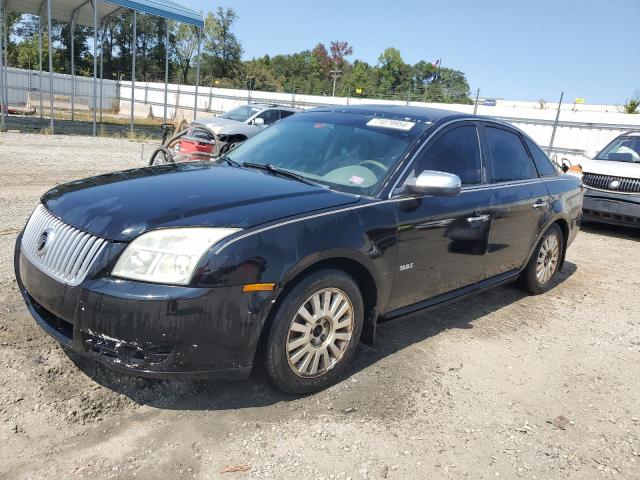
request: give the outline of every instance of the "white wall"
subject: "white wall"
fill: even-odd
[[[640,130],[640,115],[622,114],[617,106],[598,106],[563,104],[554,142],[553,154],[574,160],[582,152],[602,149],[606,144],[622,132],[632,129]],[[247,101],[277,103],[307,108],[331,104],[364,104],[377,103],[407,105],[407,101],[301,95],[295,94],[200,87],[198,97],[198,117],[210,116],[247,103]],[[545,109],[539,109],[539,102],[513,102],[497,100],[495,107],[479,105],[477,113],[506,120],[521,128],[543,147],[547,147],[550,141],[556,114],[557,104],[547,104]],[[164,84],[136,82],[135,95],[137,116],[152,115],[162,119],[164,112]],[[195,86],[173,85],[168,87],[167,102],[167,115],[169,119],[184,118],[190,121],[193,117]],[[474,105],[410,102],[410,105],[445,109],[466,113],[473,113]],[[121,82],[120,112],[124,115],[130,115],[131,82]]]
[[[565,103],[562,107],[554,144],[554,153],[571,159],[582,152],[602,149],[607,143],[621,133],[631,129],[640,130],[640,114],[633,115],[620,113],[620,107],[613,105],[597,105]],[[200,87],[197,104],[199,117],[214,115],[251,101],[285,104],[308,108],[331,104],[358,104],[377,103],[405,105],[407,101],[317,96],[283,93]],[[506,119],[526,132],[543,147],[549,146],[558,103],[547,103],[542,110],[538,102],[507,101],[498,99],[495,107],[479,105],[477,114]],[[163,83],[136,82],[135,93],[135,116],[139,118],[151,116],[163,119],[165,90]],[[167,93],[167,119],[185,118],[192,119],[195,100],[195,86],[170,84]],[[39,72],[8,68],[9,103],[15,105],[26,104],[29,91],[39,91]],[[131,82],[103,80],[103,109],[119,108],[120,114],[126,117],[130,115]],[[93,106],[93,78],[76,76],[76,96],[87,99],[91,109]],[[439,108],[472,114],[474,105],[411,102],[410,105]],[[69,95],[71,91],[71,75],[54,74],[54,94]],[[42,72],[42,91],[46,94],[49,89],[48,73]]]
[[[42,72],[42,76],[36,71],[13,68],[7,68],[8,101],[9,105],[28,105],[29,92],[43,92],[43,99],[46,99],[44,107],[48,109],[49,77],[48,72]],[[88,77],[75,76],[75,96],[86,100],[91,108],[93,108],[93,79]],[[111,80],[103,80],[102,84],[103,94],[103,109],[118,108],[118,82]],[[72,75],[53,73],[53,88],[54,96],[59,95],[65,96],[71,94],[72,88]],[[31,105],[39,108],[39,101],[37,105]]]

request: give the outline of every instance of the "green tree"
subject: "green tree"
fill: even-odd
[[[180,67],[182,74],[182,82],[186,84],[187,82],[188,74],[197,51],[198,43],[198,38],[194,29],[192,26],[182,23],[176,24],[172,22],[175,25],[174,30],[174,35],[175,39],[173,45],[176,59]]]
[[[395,94],[401,91],[406,91],[410,88],[411,80],[411,68],[403,60],[399,51],[392,47],[388,47],[378,58],[380,73],[379,88],[382,94]]]
[[[232,31],[232,28],[238,17],[232,8],[223,9],[219,6],[215,14],[210,12],[206,18],[204,32],[204,48],[203,63],[206,63],[209,75],[218,78],[229,76],[239,65],[241,56],[243,52],[240,42]]]

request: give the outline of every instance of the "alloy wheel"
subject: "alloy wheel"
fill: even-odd
[[[325,373],[336,365],[343,356],[351,341],[354,324],[354,309],[351,301],[345,292],[336,288],[324,288],[312,294],[305,300],[297,311],[289,327],[286,344],[286,352],[289,365],[295,374],[302,377],[317,377]]]
[[[536,277],[539,285],[544,285],[551,279],[555,272],[559,261],[560,251],[560,244],[558,236],[555,234],[551,234],[545,238],[540,248],[536,264]]]

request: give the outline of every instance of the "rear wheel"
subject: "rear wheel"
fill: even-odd
[[[553,224],[545,233],[536,247],[530,260],[525,269],[521,274],[519,284],[526,290],[535,294],[539,294],[548,290],[553,284],[557,275],[564,248],[563,235],[562,231],[557,224]]]
[[[301,394],[317,391],[333,383],[344,370],[350,361],[356,349],[362,329],[364,313],[362,297],[357,285],[351,277],[338,270],[322,270],[305,278],[292,289],[282,301],[277,311],[265,345],[263,360],[266,372],[271,381],[280,389],[288,393]]]

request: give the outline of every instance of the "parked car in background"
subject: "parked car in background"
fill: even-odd
[[[253,136],[269,126],[302,110],[297,108],[273,104],[250,104],[240,106],[218,116],[199,118],[190,123],[187,127],[174,134],[172,124],[164,124],[163,145],[154,150],[150,158],[149,165],[155,165],[185,161],[202,160],[208,158],[214,158],[227,152],[243,141]]]
[[[623,133],[609,143],[604,149],[590,158],[586,158],[580,162],[582,173],[582,180],[586,188],[583,208],[585,220],[636,227],[640,227],[640,131]]]
[[[284,391],[299,394],[318,390],[336,381],[352,359],[359,341],[373,342],[376,324],[515,280],[526,290],[538,295],[552,287],[578,229],[582,210],[582,185],[577,177],[559,174],[534,141],[513,126],[494,119],[441,110],[412,107],[366,105],[326,107],[288,117],[214,161],[178,163],[102,175],[56,187],[44,194],[15,245],[15,270],[19,288],[36,323],[66,347],[115,368],[139,375],[158,377],[210,376],[244,378],[259,361],[274,384]]]

